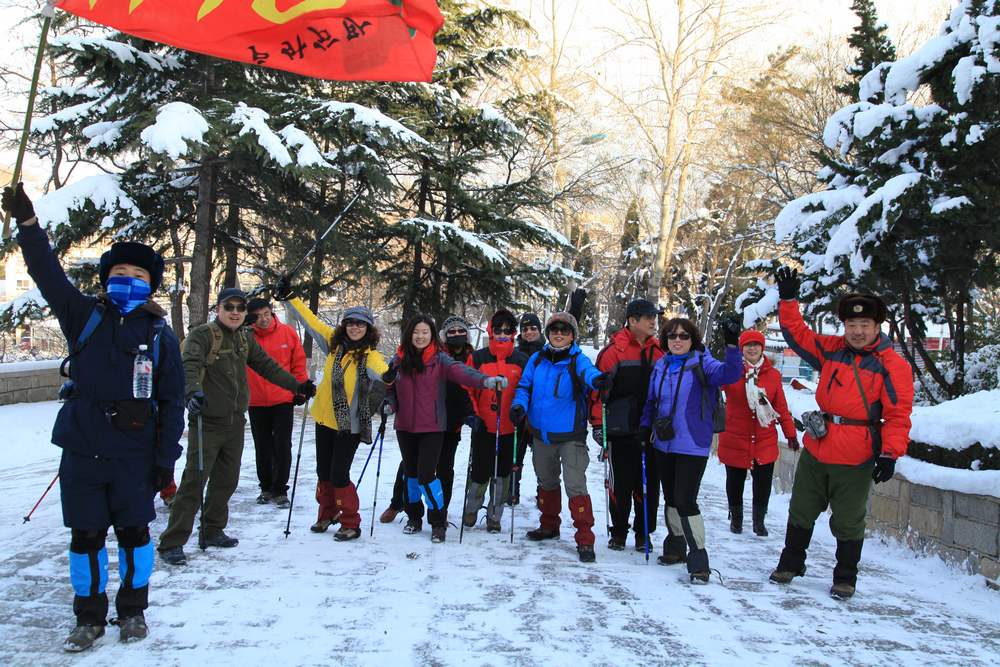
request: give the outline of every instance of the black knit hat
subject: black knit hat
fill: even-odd
[[[501,324],[505,323],[516,329],[518,324],[517,320],[511,311],[501,308],[492,315],[490,322],[491,330],[496,328]]]
[[[111,269],[115,266],[121,264],[130,264],[144,269],[150,273],[150,289],[155,292],[161,283],[164,270],[164,259],[151,247],[142,243],[132,242],[115,242],[110,249],[101,255],[99,267],[99,279],[102,286],[106,287]]]
[[[522,315],[519,322],[519,327],[529,326],[533,326],[540,330],[542,329],[541,321],[537,315],[529,312]]]
[[[870,294],[851,293],[842,297],[838,303],[837,312],[839,318],[842,322],[852,318],[864,318],[871,319],[880,324],[887,319],[887,307],[885,303],[880,297]]]

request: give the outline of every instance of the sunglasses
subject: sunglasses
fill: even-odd
[[[247,308],[246,304],[242,303],[226,303],[221,306],[227,312],[231,312],[235,311],[240,312],[246,312]]]
[[[467,334],[467,330],[459,328],[457,329],[448,329],[446,332],[446,336],[458,336],[462,335]]]
[[[354,319],[347,319],[343,321],[344,327],[363,327],[367,326],[367,323],[363,321]]]
[[[537,331],[540,329],[538,327],[531,325],[525,325],[520,328],[520,329],[522,333],[526,332]]]
[[[683,341],[687,341],[691,339],[690,334],[686,333],[671,333],[666,335],[667,340],[676,340],[678,339]]]
[[[494,333],[500,335],[511,335],[515,333],[515,329],[512,327],[499,327],[494,329]]]
[[[562,325],[554,325],[548,328],[548,332],[552,334],[561,335],[566,335],[572,333],[572,328],[568,326]]]

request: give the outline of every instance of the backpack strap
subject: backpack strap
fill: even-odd
[[[220,326],[216,321],[212,321],[209,325],[209,330],[212,335],[212,340],[210,349],[205,362],[205,367],[213,365],[218,359],[223,340],[223,333]]]
[[[60,366],[60,376],[68,378],[70,377],[67,367],[70,361],[81,352],[88,340],[101,323],[107,310],[104,303],[98,300],[76,340],[71,351],[63,360]]]

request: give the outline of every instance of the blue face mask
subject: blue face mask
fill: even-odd
[[[124,315],[146,303],[151,293],[150,284],[138,278],[127,276],[113,276],[108,279],[106,291],[110,299]]]

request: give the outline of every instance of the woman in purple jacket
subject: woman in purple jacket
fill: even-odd
[[[696,501],[713,439],[713,417],[721,386],[737,381],[742,373],[742,357],[737,344],[741,327],[739,321],[731,318],[723,321],[722,330],[726,344],[725,364],[716,360],[705,350],[699,330],[693,322],[684,318],[673,318],[666,323],[660,332],[660,345],[667,353],[656,364],[651,375],[647,397],[640,423],[642,439],[652,440],[664,495],[668,533],[663,544],[663,554],[657,560],[665,566],[686,561],[691,582],[707,583],[710,573],[703,519]]]
[[[447,424],[445,402],[447,382],[451,382],[475,389],[502,390],[507,384],[506,377],[488,377],[471,367],[457,361],[439,348],[436,324],[430,316],[418,314],[407,323],[402,333],[401,344],[382,379],[390,385],[387,398],[390,411],[396,414],[394,425],[407,478],[407,522],[403,533],[411,534],[421,531],[423,508],[420,499],[422,495],[428,507],[428,520],[432,528],[431,541],[437,543],[445,541],[447,526],[447,515],[442,484],[435,474]]]

